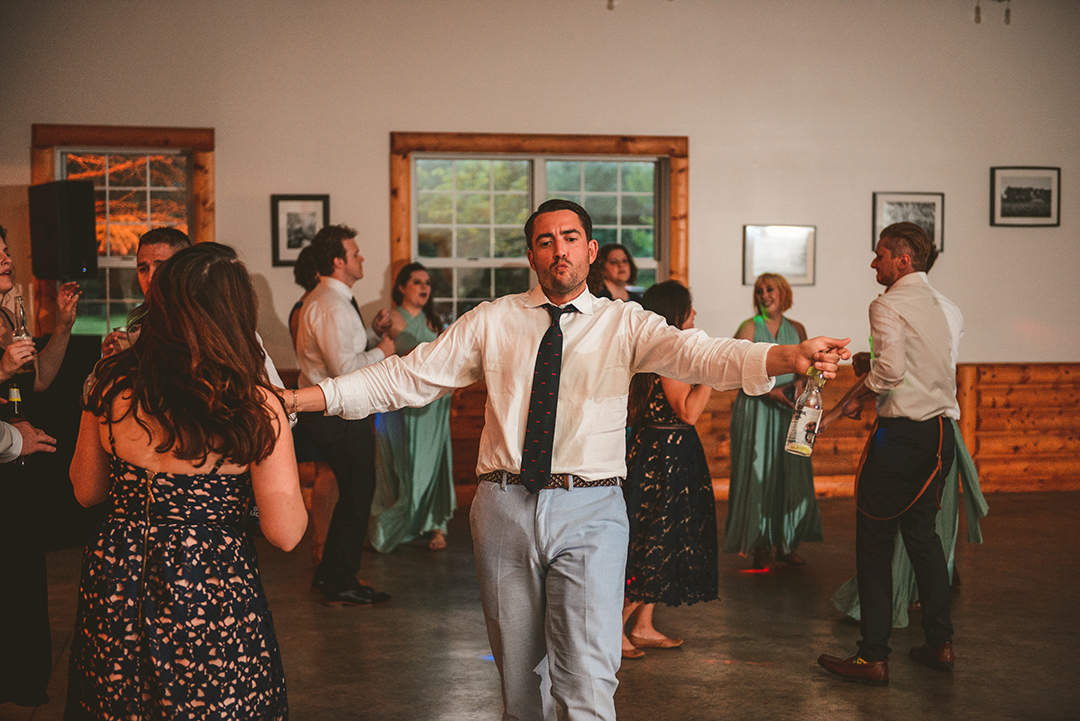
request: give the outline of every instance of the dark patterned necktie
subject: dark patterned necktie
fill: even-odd
[[[366,324],[364,324],[363,318],[357,301],[354,297],[350,299],[350,303],[357,313],[360,318],[362,324],[366,329]]]
[[[578,311],[572,305],[564,309],[545,303],[545,307],[551,318],[551,324],[541,340],[537,355],[527,419],[521,466],[521,483],[529,492],[534,494],[547,485],[551,474],[553,443],[555,428],[563,339],[559,318],[565,313]]]

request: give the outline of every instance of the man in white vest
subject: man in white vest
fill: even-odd
[[[954,443],[951,419],[959,419],[955,379],[959,342],[963,332],[963,317],[957,306],[928,284],[927,273],[938,253],[921,226],[904,221],[883,229],[871,267],[876,270],[878,283],[887,289],[870,304],[872,354],[869,373],[852,388],[830,416],[837,412],[858,419],[864,400],[876,396],[878,422],[869,439],[856,482],[856,558],[862,634],[857,654],[845,658],[823,655],[817,661],[831,673],[851,681],[880,686],[888,684],[888,643],[892,622],[892,556],[898,527],[917,577],[926,645],[911,649],[910,658],[939,671],[951,671],[954,661],[949,604],[949,578],[945,556],[935,526],[941,484],[953,463]]]

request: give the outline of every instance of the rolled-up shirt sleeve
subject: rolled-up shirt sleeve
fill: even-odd
[[[0,422],[0,463],[4,463],[12,461],[18,457],[22,451],[22,436],[14,426],[4,422]]]
[[[877,298],[870,306],[869,311],[873,355],[870,370],[866,380],[866,386],[879,395],[902,385],[906,370],[904,321],[902,317]]]

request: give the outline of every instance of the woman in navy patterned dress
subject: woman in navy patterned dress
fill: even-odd
[[[261,350],[255,339],[255,296],[248,274],[230,247],[202,243],[177,253],[157,270],[151,286],[143,329],[133,346],[102,361],[86,404],[71,473],[77,499],[87,506],[109,499],[112,509],[85,553],[75,634],[72,644],[66,719],[287,719],[288,709],[280,654],[259,576],[254,545],[240,527],[252,491],[260,512],[261,531],[272,544],[289,551],[302,538],[306,520],[286,412],[268,384]]]

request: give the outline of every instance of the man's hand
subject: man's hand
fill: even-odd
[[[820,336],[806,340],[795,346],[794,371],[797,375],[804,375],[812,366],[818,369],[826,379],[834,378],[840,360],[845,360],[851,357],[851,353],[846,347],[851,338],[839,339]]]
[[[390,330],[392,323],[389,309],[384,308],[378,312],[372,322],[372,330],[377,334],[381,336],[385,335]]]
[[[113,330],[104,337],[102,344],[102,356],[106,358],[117,353],[131,345],[126,331],[121,331]]]
[[[25,363],[33,361],[37,354],[33,340],[22,340],[12,342],[5,350],[0,360],[0,379],[6,379],[12,377]]]
[[[51,453],[55,452],[56,439],[35,428],[25,421],[22,421],[12,424],[19,432],[22,437],[22,448],[20,456],[26,456],[39,451]]]
[[[843,402],[841,411],[844,416],[856,420],[860,420],[862,411],[864,404],[864,399],[857,395]]]
[[[380,342],[377,346],[377,349],[382,350],[385,357],[389,357],[395,355],[396,351],[395,350],[394,340],[387,334]]]
[[[75,321],[77,313],[77,303],[82,294],[80,287],[77,282],[66,282],[59,289],[57,297],[57,321],[59,329],[67,331],[71,329]]]

